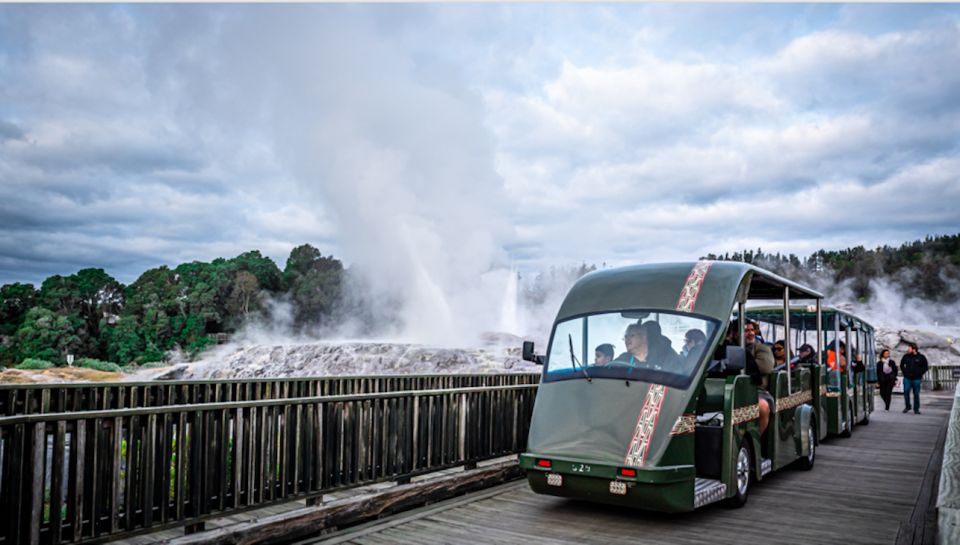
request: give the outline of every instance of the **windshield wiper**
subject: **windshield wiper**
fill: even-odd
[[[574,368],[580,367],[581,370],[588,382],[592,383],[592,380],[586,369],[586,365],[580,364],[576,358],[573,348],[572,335],[568,333],[568,339],[569,347],[571,358],[571,363]]]

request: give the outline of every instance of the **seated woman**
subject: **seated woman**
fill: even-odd
[[[780,368],[785,365],[787,359],[785,353],[785,344],[783,340],[778,340],[773,344],[772,349],[773,354],[774,358],[774,364],[775,368]]]

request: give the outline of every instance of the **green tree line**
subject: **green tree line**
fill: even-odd
[[[283,270],[258,251],[250,251],[230,259],[185,263],[173,268],[163,266],[148,270],[127,287],[101,269],[87,268],[69,276],[54,275],[44,280],[38,290],[32,284],[16,283],[0,286],[0,363],[7,366],[27,360],[44,360],[60,366],[66,363],[66,355],[127,365],[162,361],[168,351],[178,347],[192,357],[216,341],[218,334],[230,334],[254,316],[269,317],[271,299],[283,299],[290,302],[294,310],[294,327],[303,329],[328,321],[341,298],[344,273],[343,263],[331,256],[323,256],[317,248],[305,243],[292,250]]]
[[[824,279],[837,283],[849,281],[856,297],[862,301],[869,300],[872,296],[869,280],[881,277],[889,278],[905,293],[917,298],[940,303],[952,303],[960,300],[960,235],[931,236],[895,247],[886,245],[869,250],[862,246],[830,251],[821,249],[803,259],[793,254],[765,253],[761,249],[721,254],[707,254],[706,259],[737,261],[752,263],[798,281],[810,283],[817,279]]]

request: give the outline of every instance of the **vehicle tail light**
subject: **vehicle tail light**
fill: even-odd
[[[618,474],[622,477],[636,477],[637,475],[636,469],[630,468],[620,468]]]
[[[550,460],[544,459],[537,459],[536,462],[536,466],[540,468],[547,469],[551,469],[552,467],[552,463]]]

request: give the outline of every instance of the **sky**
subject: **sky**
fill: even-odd
[[[97,266],[127,284],[151,267],[233,256],[256,248],[283,266],[292,247],[307,242],[376,278],[385,293],[414,285],[419,294],[464,292],[470,284],[506,282],[497,270],[534,271],[557,265],[694,260],[706,254],[750,248],[805,256],[817,250],[891,244],[960,231],[960,7],[955,5],[655,4],[194,5],[0,5],[0,283],[42,281],[45,277]],[[434,316],[451,313],[451,306],[426,306]]]

